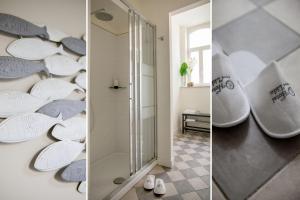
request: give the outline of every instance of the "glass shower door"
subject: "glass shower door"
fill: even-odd
[[[131,128],[130,126],[131,146],[130,150],[131,154],[131,173],[133,174],[139,170],[148,163],[155,158],[156,150],[156,89],[155,50],[155,27],[148,23],[133,11],[130,11],[129,17],[130,19],[130,52],[131,56],[130,71],[130,120]]]

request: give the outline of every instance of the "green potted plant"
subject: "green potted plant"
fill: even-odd
[[[187,82],[187,76],[189,73],[189,67],[187,63],[185,62],[184,61],[181,65],[180,69],[179,71],[181,76],[182,86],[186,86]]]

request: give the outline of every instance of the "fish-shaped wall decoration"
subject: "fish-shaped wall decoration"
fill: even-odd
[[[86,42],[84,40],[72,37],[69,37],[62,39],[61,42],[63,45],[65,47],[71,51],[77,54],[82,55],[86,55]]]
[[[7,52],[11,55],[15,57],[24,59],[29,60],[42,60],[52,55],[59,54],[67,55],[69,54],[64,51],[62,46],[57,47],[57,46],[47,41],[44,41],[38,38],[23,38],[13,41],[7,48]]]
[[[66,140],[62,141],[56,142],[46,147],[38,156],[35,161],[34,166],[37,170],[42,171],[50,171],[59,169],[68,165],[78,157],[80,153],[84,150],[85,146],[85,144],[77,142]]]
[[[78,63],[82,65],[82,67],[83,65],[85,70],[86,68],[86,56],[83,56],[79,58]]]
[[[26,77],[36,73],[44,72],[48,77],[49,73],[49,72],[44,63],[40,62],[35,62],[13,57],[7,56],[0,56],[0,79],[13,79]]]
[[[47,104],[39,109],[37,112],[40,113],[53,117],[57,117],[61,112],[63,120],[66,120],[84,111],[85,111],[86,106],[86,102],[85,101],[75,100],[70,100],[65,99],[61,100],[56,100],[52,102]]]
[[[34,112],[46,104],[50,102],[49,101],[35,97],[27,93],[22,92],[18,91],[10,91],[6,90],[8,91],[0,91],[0,118],[6,118],[11,116],[18,115],[31,112]]]
[[[86,159],[83,159],[72,162],[69,166],[66,167],[61,175],[61,176],[64,181],[71,182],[77,182],[86,181]]]
[[[13,143],[27,141],[35,138],[43,134],[47,133],[48,130],[54,125],[62,122],[62,116],[60,115],[56,118],[49,117],[49,116],[38,113],[26,113],[24,114],[18,115],[10,117],[6,119],[0,123],[0,142],[7,143]]]
[[[32,88],[30,92],[31,95],[45,100],[52,100],[63,99],[70,95],[74,90],[78,90],[82,92],[84,92],[85,91],[78,86],[78,85],[68,82],[67,81],[55,78],[50,78],[48,79],[42,80],[36,83]]]
[[[86,181],[82,181],[84,182],[80,182],[77,189],[79,193],[86,193]]]
[[[31,37],[37,36],[46,39],[50,38],[49,37],[46,27],[40,27],[36,25],[18,17],[9,14],[1,13],[0,14],[0,31],[18,36]]]
[[[45,62],[46,66],[50,73],[59,76],[70,76],[75,74],[79,71],[81,70],[85,70],[85,66],[81,64],[73,59],[67,56],[61,55],[52,55],[54,56],[47,57],[45,60]]]
[[[85,139],[86,135],[86,119],[82,117],[74,117],[65,121],[61,124],[58,124],[53,128],[52,133],[51,133],[53,137],[59,140],[66,140],[81,141]]]
[[[64,38],[68,37],[70,36],[65,33],[59,30],[52,27],[47,26],[47,32],[49,35],[49,40],[55,42],[59,42]]]
[[[79,85],[81,88],[86,89],[86,76],[87,76],[85,72],[81,73],[75,78],[75,83]]]

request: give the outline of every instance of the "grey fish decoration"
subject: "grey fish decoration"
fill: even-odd
[[[48,77],[49,73],[49,72],[44,63],[40,62],[35,62],[18,58],[7,56],[0,56],[0,79],[13,79],[25,77],[29,76],[33,74],[41,72],[45,72]]]
[[[0,13],[0,31],[11,34],[19,36],[29,37],[36,36],[40,37],[44,39],[49,39],[49,35],[48,35],[46,27],[40,27],[25,20],[15,16],[3,13]]]
[[[86,179],[86,159],[81,159],[83,160],[78,160],[73,162],[65,169],[61,175],[62,179],[68,182],[78,182],[85,181]]]
[[[37,112],[40,113],[47,115],[51,117],[57,117],[61,112],[62,116],[62,120],[66,120],[84,111],[85,111],[86,106],[86,102],[85,101],[75,100],[70,100],[65,99],[61,100],[56,100],[40,108]]]
[[[76,38],[72,37],[69,37],[62,39],[61,44],[62,42],[63,46],[75,53],[81,55],[86,55],[86,42],[83,40]]]

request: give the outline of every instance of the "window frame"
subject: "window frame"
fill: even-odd
[[[190,34],[200,29],[210,28],[210,23],[206,23],[202,24],[191,27],[186,28],[186,48],[187,48],[185,52],[188,59],[190,59],[191,55],[191,53],[197,51],[199,54],[199,83],[194,83],[194,87],[205,87],[210,86],[210,83],[204,83],[203,80],[203,74],[204,76],[203,69],[203,51],[205,50],[209,50],[211,49],[211,45],[207,45],[199,47],[195,47],[191,48],[190,45]]]

